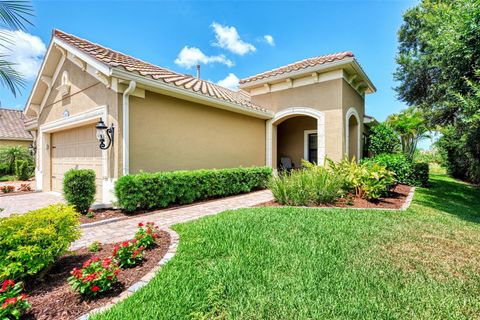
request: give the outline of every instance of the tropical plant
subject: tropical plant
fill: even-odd
[[[383,166],[376,163],[368,163],[358,164],[354,158],[350,161],[346,156],[342,161],[335,163],[329,159],[328,162],[330,167],[336,175],[340,176],[343,180],[343,188],[345,192],[353,192],[355,196],[369,200],[375,200],[387,194],[391,187],[396,184],[395,176],[393,172],[388,170]]]
[[[369,143],[368,146],[368,150],[374,155],[385,153],[393,153],[399,151],[400,147],[400,142],[399,135],[386,123],[380,123],[380,124],[372,128],[369,133],[368,138]]]
[[[11,30],[25,30],[26,25],[31,25],[30,18],[33,17],[33,9],[28,1],[12,1],[0,0],[0,30],[0,46],[7,48],[12,44]],[[15,64],[8,61],[8,55],[0,55],[0,83],[11,91],[15,97],[24,86],[25,82],[21,74],[15,70]]]
[[[409,160],[412,160],[419,141],[426,138],[430,137],[428,128],[422,112],[416,108],[411,107],[388,117],[387,122],[400,137],[402,151]]]
[[[27,148],[20,146],[8,146],[0,148],[0,162],[6,164],[9,175],[15,172],[15,162],[18,160],[22,160],[27,161],[28,165],[33,166],[33,158],[30,154]]]

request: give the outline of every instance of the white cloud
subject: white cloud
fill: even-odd
[[[200,63],[204,64],[215,63],[220,63],[230,67],[234,66],[234,62],[226,58],[224,55],[210,56],[205,55],[201,50],[195,47],[191,47],[185,46],[180,52],[177,57],[177,58],[174,62],[180,66],[188,69]]]
[[[0,31],[8,36],[12,44],[8,43],[6,44],[7,48],[0,46],[0,55],[8,56],[3,59],[16,64],[14,68],[24,76],[26,80],[33,80],[37,75],[39,69],[40,69],[43,57],[46,51],[46,46],[40,38],[23,31],[16,31],[0,30]]]
[[[263,39],[265,39],[263,40],[269,44],[269,45],[274,46],[275,46],[275,44],[274,39],[272,35],[264,35]]]
[[[250,52],[255,52],[256,48],[251,44],[246,42],[241,39],[235,27],[226,26],[213,22],[211,26],[214,30],[217,42],[213,44],[220,47],[239,55],[244,55]]]
[[[238,90],[239,80],[239,79],[235,74],[231,73],[229,73],[226,78],[223,79],[217,82],[218,85],[222,86],[231,90],[236,91]]]

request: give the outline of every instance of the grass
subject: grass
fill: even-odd
[[[230,211],[193,222],[175,226],[181,238],[177,254],[148,285],[131,297],[94,319],[358,319],[480,319],[480,196],[480,190],[440,174],[433,174],[431,189],[418,188],[412,206],[405,212],[334,209],[259,208]]]

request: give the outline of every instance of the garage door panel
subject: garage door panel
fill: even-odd
[[[91,125],[58,132],[52,134],[52,157],[51,161],[52,167],[52,191],[62,192],[62,183],[65,172],[72,168],[83,169],[90,169],[95,170],[97,191],[96,197],[97,201],[101,201],[102,187],[102,156],[101,151],[98,146],[98,142],[96,138],[96,130],[94,125]]]

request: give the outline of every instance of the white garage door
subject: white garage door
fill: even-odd
[[[101,201],[102,189],[102,163],[101,152],[98,141],[96,138],[96,130],[94,125],[89,125],[53,133],[51,137],[52,153],[51,166],[52,164],[52,190],[58,192],[62,192],[62,183],[65,172],[71,168],[84,169],[91,169],[95,171],[96,175],[96,184],[97,188],[96,199]]]

